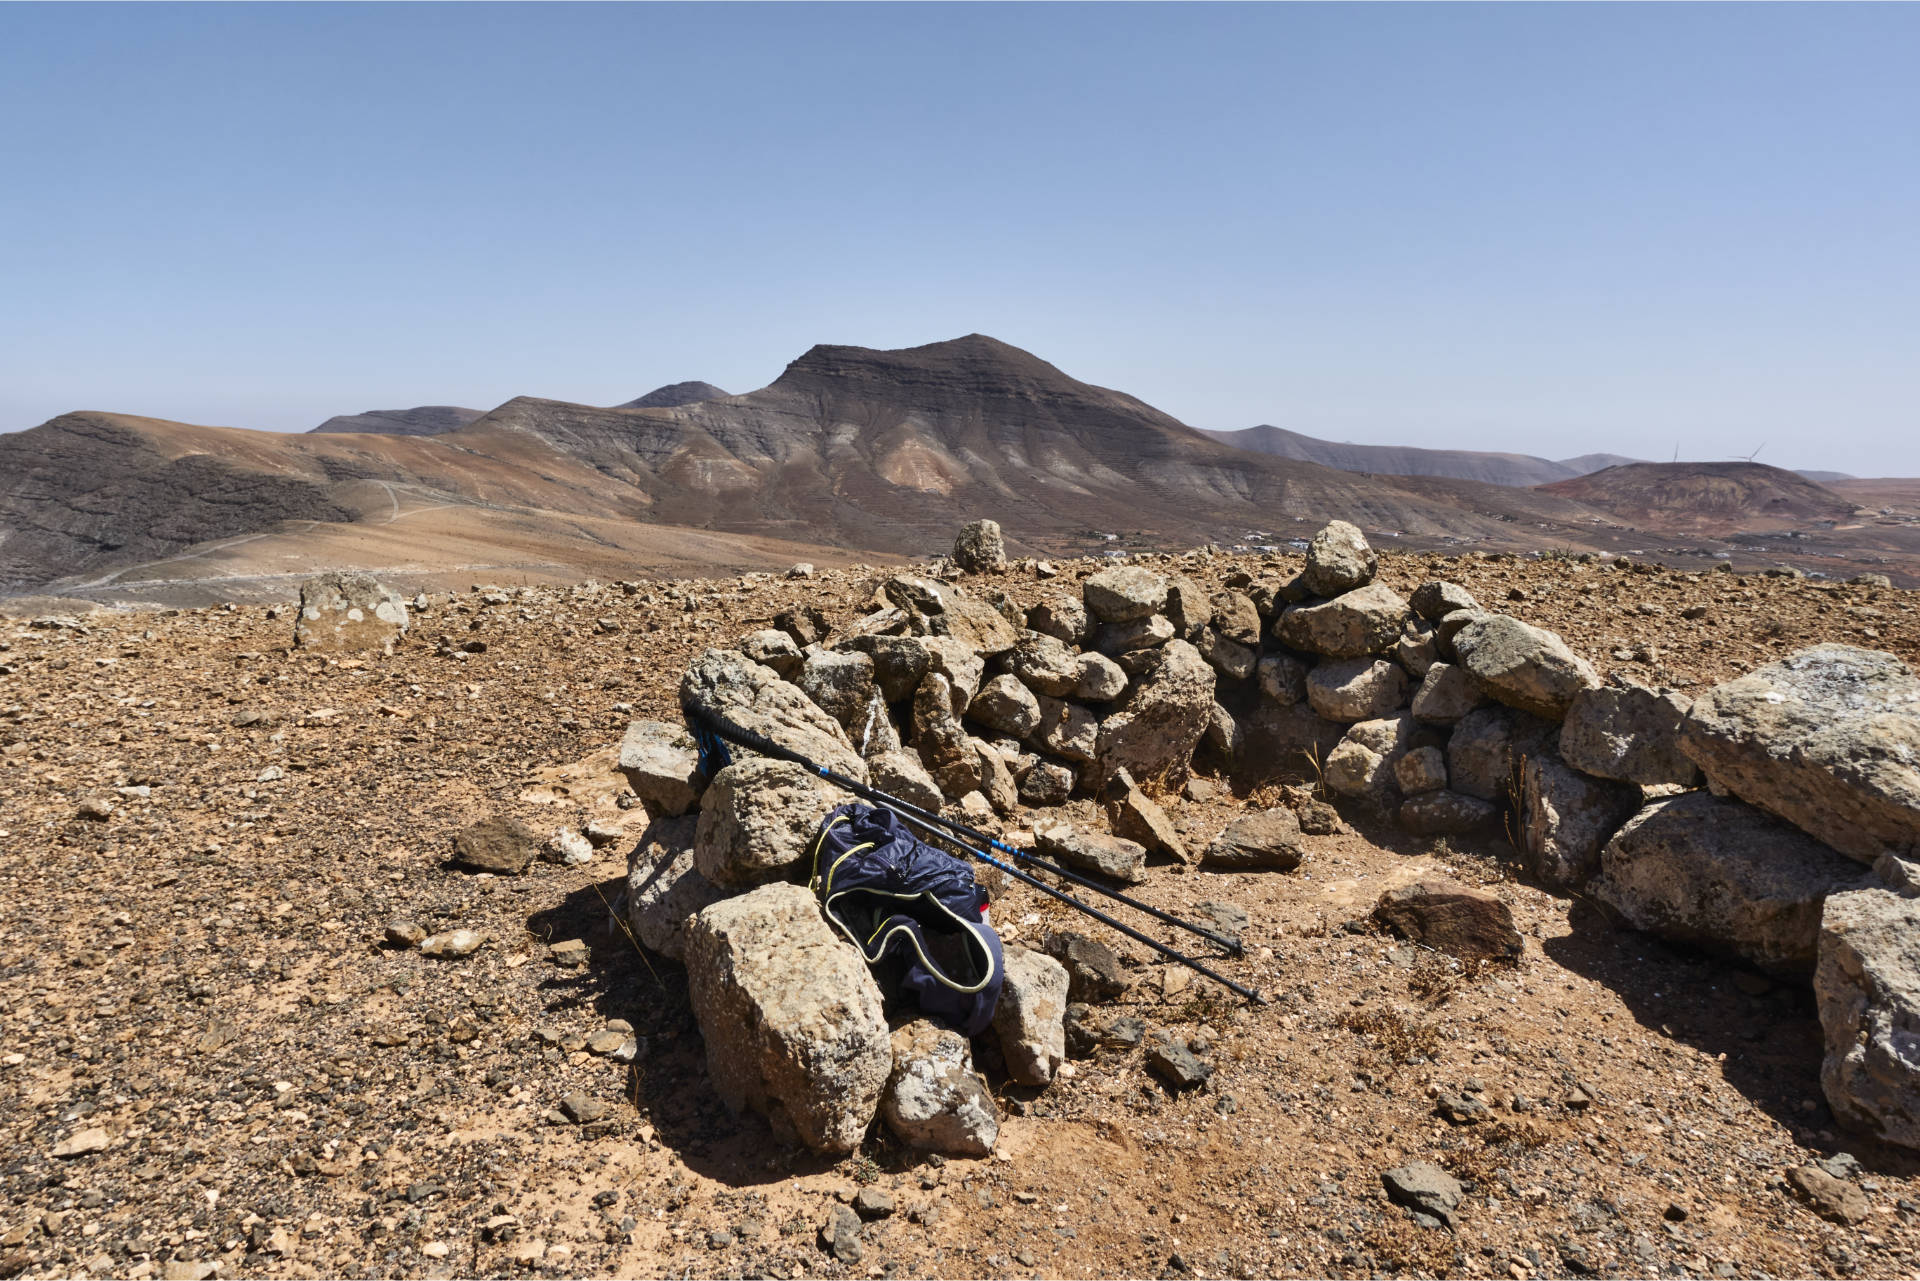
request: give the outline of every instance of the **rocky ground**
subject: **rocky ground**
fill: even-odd
[[[1186,1037],[1213,1071],[1204,1086],[1173,1094],[1133,1047],[1103,1048],[1042,1092],[994,1082],[1004,1121],[993,1158],[939,1161],[895,1147],[879,1126],[860,1153],[836,1163],[778,1144],[758,1117],[729,1115],[712,1089],[680,968],[633,945],[614,915],[642,811],[623,806],[611,754],[630,718],[678,719],[674,690],[692,658],[803,603],[841,623],[866,610],[877,576],[854,569],[815,576],[464,593],[435,599],[394,654],[329,660],[290,650],[290,612],[251,607],[0,624],[0,874],[13,909],[0,926],[1,1275],[1198,1275],[1908,1275],[1920,1268],[1920,1158],[1840,1132],[1821,1098],[1821,1036],[1809,990],[1611,928],[1598,910],[1518,881],[1504,840],[1436,842],[1369,828],[1310,838],[1298,870],[1230,874],[1157,863],[1139,895],[1171,910],[1224,901],[1247,912],[1246,955],[1213,963],[1273,999],[1253,1008],[1128,944],[1130,987],[1110,1011]],[[1560,633],[1598,666],[1681,687],[1717,682],[1819,640],[1861,643],[1920,665],[1920,613],[1903,590],[1550,560],[1386,556],[1379,578],[1402,593],[1437,575]],[[1510,905],[1526,946],[1517,965],[1465,972],[1366,923],[1382,891],[1438,873],[1489,888]],[[604,843],[590,862],[487,877],[450,864],[451,834],[492,813],[544,831],[598,821]],[[1423,1160],[1460,1182],[1451,1228],[1424,1226],[1388,1196],[1383,1173]],[[1085,923],[1018,886],[995,903],[995,922],[1016,942]],[[1208,799],[1161,798],[1193,844],[1205,844],[1246,804],[1224,788]],[[383,942],[392,921],[486,936],[470,954],[434,957]],[[1076,585],[1094,563],[1065,561],[1051,583],[1015,568],[989,578],[1023,605]],[[1232,572],[1289,575],[1298,559],[1218,557],[1181,566],[1210,589]],[[1798,1191],[1787,1173],[1821,1161],[1839,1180]],[[819,1232],[846,1209],[867,1225],[834,1245]]]

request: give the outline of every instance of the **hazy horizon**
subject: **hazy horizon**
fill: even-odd
[[[488,409],[518,394],[610,405],[685,379],[753,391],[816,342],[897,348],[983,331],[1209,430],[1270,424],[1334,441],[1544,455],[1739,458],[1867,476],[1920,475],[1920,165],[1920,83],[1909,71],[1920,15],[1912,6],[265,6],[111,5],[1,7],[0,263],[10,304],[0,326],[0,429],[19,430],[77,408],[292,432],[340,414],[441,403]]]

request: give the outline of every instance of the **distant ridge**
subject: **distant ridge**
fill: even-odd
[[[1384,475],[1446,477],[1512,487],[1530,487],[1568,479],[1607,467],[1637,460],[1609,454],[1591,454],[1558,462],[1525,454],[1352,444],[1327,441],[1268,424],[1235,431],[1203,430],[1214,439],[1240,449],[1319,464],[1340,470]]]
[[[623,403],[615,408],[668,408],[725,398],[730,394],[715,385],[702,381],[685,381],[660,387],[636,399]]]
[[[484,416],[484,411],[454,406],[435,405],[398,410],[379,410],[333,417],[311,431],[323,433],[358,433],[409,436],[434,436],[461,429]]]
[[[1639,463],[1611,467],[1588,475],[1540,487],[1543,491],[1631,520],[1669,529],[1783,526],[1844,521],[1855,513],[1856,503],[1792,471],[1752,462],[1713,462]]]

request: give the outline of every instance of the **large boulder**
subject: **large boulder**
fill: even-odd
[[[690,1002],[705,1043],[709,1073],[722,1100],[735,1111],[751,1107],[816,1151],[843,1155],[858,1146],[876,1112],[895,1063],[881,992],[866,963],[828,927],[811,892],[796,884],[772,884],[704,908],[689,924],[687,949]]]
[[[1518,818],[1523,856],[1533,874],[1551,889],[1581,889],[1598,868],[1601,850],[1639,804],[1639,789],[1579,773],[1548,754],[1527,757],[1519,767],[1520,803]]]
[[[317,576],[302,582],[293,638],[294,648],[324,652],[358,652],[376,650],[388,655],[409,629],[410,621],[405,602],[397,592],[365,574],[338,572]]]
[[[970,1041],[959,1033],[926,1019],[915,1019],[892,1032],[893,1069],[881,1100],[880,1113],[889,1130],[908,1147],[968,1157],[988,1156],[997,1138],[999,1116],[990,1091],[973,1069]]]
[[[1201,654],[1221,675],[1233,680],[1243,680],[1254,673],[1256,661],[1256,649],[1226,637],[1212,627],[1201,627],[1194,643]]]
[[[634,793],[656,813],[669,817],[685,814],[696,805],[707,781],[699,766],[698,747],[684,726],[649,720],[637,720],[630,723],[619,747],[617,766]]]
[[[1486,701],[1479,688],[1460,666],[1435,661],[1428,669],[1412,699],[1411,710],[1415,718],[1425,723],[1446,726],[1454,725]]]
[[[750,632],[740,639],[736,648],[751,661],[772,669],[783,679],[792,680],[797,676],[805,660],[803,654],[791,633],[783,629],[768,628]]]
[[[1284,651],[1272,651],[1261,656],[1256,665],[1257,684],[1261,693],[1277,704],[1284,706],[1305,702],[1307,696],[1307,685],[1311,668],[1303,659]]]
[[[1140,567],[1122,565],[1098,572],[1087,579],[1083,585],[1083,595],[1088,611],[1101,622],[1118,623],[1141,619],[1165,611],[1170,583],[1165,576]]]
[[[1651,688],[1624,675],[1614,673],[1604,685],[1576,693],[1558,737],[1560,757],[1569,765],[1593,776],[1646,785],[1695,786],[1699,780],[1699,770],[1680,748],[1678,731],[1692,704],[1690,699],[1674,690]]]
[[[1002,568],[1006,563],[1006,554],[1002,530],[996,521],[982,518],[963,526],[955,540],[952,556],[955,566],[965,573],[980,573]]]
[[[1107,782],[1101,797],[1111,830],[1115,835],[1143,846],[1148,852],[1165,854],[1185,863],[1190,861],[1188,853],[1175,827],[1162,808],[1139,787],[1125,770],[1116,772]]]
[[[1209,626],[1213,620],[1211,600],[1196,582],[1184,576],[1175,575],[1169,581],[1165,613],[1176,635],[1196,644],[1202,630]]]
[[[685,961],[689,918],[733,892],[709,882],[695,867],[696,817],[689,815],[658,820],[649,826],[635,852],[628,879],[628,922],[641,944],[675,961]]]
[[[1823,904],[1829,894],[1871,885],[1871,874],[1808,836],[1744,803],[1692,792],[1654,802],[1630,819],[1603,849],[1600,874],[1587,888],[1635,928],[1669,939],[1730,954],[1775,973],[1804,976],[1814,970]]]
[[[969,705],[967,712],[968,719],[1017,739],[1025,739],[1038,728],[1040,721],[1040,706],[1033,692],[1013,675],[1001,675],[988,680]]]
[[[1920,848],[1920,681],[1898,658],[1882,652],[1831,644],[1809,648],[1710,690],[1695,702],[1681,729],[1680,746],[1716,787],[1780,816],[1851,857],[1870,864],[1883,854],[1912,857]]]
[[[1400,666],[1389,660],[1362,658],[1323,662],[1312,670],[1307,679],[1307,701],[1318,715],[1330,720],[1348,723],[1385,717],[1407,702],[1408,678]]]
[[[962,716],[981,687],[985,671],[985,658],[969,645],[950,637],[926,637],[922,642],[929,656],[929,673],[944,676],[950,689],[952,711],[955,716]]]
[[[1414,679],[1422,679],[1441,658],[1437,632],[1434,625],[1421,618],[1410,616],[1402,623],[1402,632],[1393,649],[1393,657]]]
[[[1480,799],[1500,803],[1507,803],[1515,789],[1514,771],[1516,762],[1553,752],[1557,727],[1539,718],[1500,706],[1479,708],[1466,714],[1456,724],[1447,746],[1449,782],[1455,790]]]
[[[828,811],[844,799],[832,785],[794,763],[747,756],[720,771],[704,794],[695,839],[695,867],[710,881],[722,886],[746,886],[793,876],[803,870],[811,837]]]
[[[1822,914],[1814,986],[1826,1047],[1821,1073],[1822,1088],[1837,1119],[1844,1125],[1906,1148],[1920,1148],[1920,902],[1885,890],[1868,889],[1829,895]]]
[[[1273,632],[1277,640],[1291,648],[1333,658],[1352,658],[1390,652],[1400,637],[1408,609],[1404,599],[1383,584],[1373,583],[1320,603],[1288,606],[1276,621]]]
[[[684,676],[680,688],[681,704],[722,718],[742,728],[764,736],[818,764],[862,782],[866,781],[866,765],[841,726],[797,687],[736,651],[707,649]]]
[[[1117,623],[1107,623],[1097,629],[1093,643],[1099,653],[1125,662],[1132,661],[1126,657],[1137,651],[1146,650],[1162,645],[1176,636],[1174,624],[1164,615],[1156,614]]]
[[[1090,784],[1097,789],[1119,769],[1125,769],[1139,781],[1183,776],[1206,727],[1214,701],[1216,673],[1189,643],[1177,638],[1160,647],[1127,690],[1116,711],[1100,724]]]
[[[1410,749],[1418,729],[1410,715],[1401,715],[1354,723],[1324,760],[1324,785],[1335,794],[1381,807],[1399,802],[1394,769],[1401,756]]]
[[[1066,968],[1049,956],[1016,946],[1006,946],[1004,953],[1005,978],[992,1023],[999,1040],[1009,1078],[1021,1085],[1047,1086],[1066,1058],[1064,1025],[1069,978]]]
[[[1117,698],[1125,691],[1128,681],[1127,673],[1117,662],[1097,652],[1088,652],[1078,655],[1076,667],[1076,682],[1070,696],[1082,701],[1109,702]]]
[[[1371,581],[1377,567],[1377,554],[1368,544],[1361,530],[1349,522],[1335,519],[1316,533],[1309,543],[1304,571],[1305,585],[1317,596],[1330,597],[1362,587]]]
[[[1461,666],[1494,700],[1550,720],[1562,720],[1577,693],[1598,686],[1600,680],[1590,665],[1571,650],[1557,634],[1504,614],[1491,614],[1469,621],[1452,637],[1452,645]]]
[[[1212,595],[1209,599],[1211,614],[1210,626],[1219,636],[1240,646],[1250,649],[1258,648],[1262,626],[1260,616],[1251,598],[1240,591],[1224,590]]]

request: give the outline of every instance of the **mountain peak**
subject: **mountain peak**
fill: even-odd
[[[633,400],[620,404],[615,408],[657,408],[674,407],[725,398],[731,394],[710,383],[694,380],[665,385]]]

